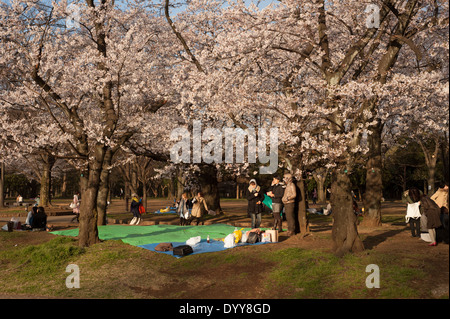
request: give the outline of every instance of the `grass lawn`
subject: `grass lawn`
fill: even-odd
[[[404,222],[404,215],[391,211],[386,211],[383,217],[383,226],[375,229],[358,229],[366,248],[364,252],[338,258],[331,251],[332,243],[330,226],[331,216],[310,215],[311,234],[303,238],[281,236],[278,244],[239,247],[218,252],[193,255],[179,259],[126,244],[119,240],[107,240],[87,248],[79,248],[75,238],[53,235],[46,232],[0,232],[0,296],[23,296],[51,298],[152,299],[369,299],[385,299],[448,298],[448,245],[440,244],[436,247],[430,247],[424,242],[409,236],[409,231]],[[80,288],[66,288],[66,278],[71,274],[65,271],[68,264],[76,264],[80,270]],[[366,272],[366,267],[372,264],[378,267],[380,275],[380,288],[370,288],[366,287],[366,280],[373,272]]]

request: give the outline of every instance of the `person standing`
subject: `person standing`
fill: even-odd
[[[406,197],[407,205],[406,222],[410,224],[411,233],[412,237],[420,237],[420,229],[421,217],[423,213],[423,208],[421,208],[420,204],[421,192],[416,188],[412,188],[408,191],[408,195]]]
[[[132,195],[132,200],[130,206],[130,211],[133,215],[133,219],[131,220],[130,225],[137,225],[140,223],[141,219],[140,213],[139,211],[139,207],[141,203],[141,199],[139,199],[137,194],[135,193],[133,194]]]
[[[430,198],[440,207],[441,211],[442,222],[444,226],[444,228],[448,229],[449,204],[449,198],[448,194],[449,192],[449,188],[448,183],[440,183],[438,189]]]
[[[191,205],[192,205],[187,196],[187,193],[183,193],[177,208],[177,214],[179,215],[180,219],[180,225],[183,226],[188,224],[188,221],[190,217],[190,213]]]
[[[281,214],[283,206],[282,200],[284,193],[284,189],[282,184],[280,184],[280,179],[278,175],[273,175],[273,179],[267,195],[272,198],[272,212],[274,219],[274,224],[273,229],[282,232],[282,223]]]
[[[73,222],[74,220],[78,220],[76,221],[79,222],[80,206],[80,198],[79,200],[80,193],[78,192],[74,195],[72,203],[70,204],[70,208],[72,208],[72,210],[75,215],[75,217],[70,221]]]
[[[282,203],[284,204],[286,218],[288,225],[288,230],[287,235],[290,236],[295,235],[295,215],[294,217],[295,200],[297,196],[297,193],[295,185],[293,182],[293,178],[292,174],[287,173],[289,174],[285,174],[283,180],[286,185],[282,199]]]
[[[196,223],[197,227],[201,221],[202,221],[203,214],[208,211],[208,208],[205,200],[202,193],[198,192],[197,196],[192,200],[192,207],[191,218],[188,223],[189,225],[195,219]]]
[[[436,229],[443,225],[442,224],[440,218],[441,210],[439,206],[435,202],[425,195],[421,195],[420,204],[423,208],[423,212],[427,219],[427,227],[431,240],[431,244],[428,246],[437,246],[436,233]]]
[[[257,183],[255,179],[250,179],[249,186],[247,190],[246,197],[248,202],[247,211],[248,215],[250,215],[251,219],[251,229],[259,228],[261,224],[262,202],[264,198],[264,194],[262,192],[260,187]]]

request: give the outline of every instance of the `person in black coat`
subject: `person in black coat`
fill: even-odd
[[[43,207],[38,207],[37,212],[37,213],[33,215],[33,218],[31,222],[31,228],[34,229],[40,229],[44,230],[46,229],[47,221],[47,216]]]
[[[285,190],[282,184],[280,184],[280,178],[278,175],[274,175],[272,183],[268,190],[267,195],[272,198],[272,212],[274,219],[274,230],[278,229],[279,232],[282,232],[282,223],[281,214],[283,205],[282,200]]]
[[[251,225],[252,229],[259,228],[261,224],[262,202],[264,198],[264,195],[259,185],[257,185],[256,180],[252,179],[249,184],[249,186],[247,190],[246,197],[248,201],[248,207],[247,212],[249,216],[250,214],[251,220]]]
[[[440,215],[441,211],[439,206],[435,202],[425,195],[421,195],[420,204],[423,208],[423,212],[427,219],[427,224],[428,232],[430,236],[432,242],[428,246],[437,246],[436,233],[436,229],[442,226]]]

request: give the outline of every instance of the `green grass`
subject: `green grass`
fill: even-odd
[[[386,255],[368,252],[361,255],[348,254],[341,259],[332,254],[318,250],[308,250],[297,248],[288,248],[264,257],[278,263],[278,267],[271,272],[266,289],[282,289],[289,298],[420,298],[420,290],[411,283],[425,277],[423,271],[415,267],[413,260],[404,259],[399,260]],[[380,272],[380,288],[366,288],[366,279],[371,273],[365,271],[368,264],[375,264],[379,266]]]
[[[0,252],[0,264],[2,265],[0,275],[0,291],[13,293],[18,292],[30,294],[45,292],[51,290],[55,281],[64,282],[64,279],[67,275],[61,269],[65,270],[66,266],[83,254],[85,250],[77,246],[75,240],[71,238],[58,237],[50,241],[39,245],[32,245],[21,248],[13,247]]]
[[[151,253],[145,250],[125,244],[119,240],[109,240],[84,249],[77,246],[76,239],[58,236],[45,243],[21,247],[17,247],[12,244],[20,233],[0,233],[0,238],[5,245],[0,252],[0,292],[5,293],[14,293],[83,298],[138,298],[143,296],[126,285],[141,287],[162,287],[173,280],[175,274],[189,272],[190,276],[178,277],[180,287],[179,298],[189,293],[190,285],[201,279],[194,276],[198,267],[207,267],[213,269],[223,266],[233,269],[233,264],[239,270],[235,275],[226,277],[228,281],[248,278],[253,266],[259,263],[266,265],[264,273],[264,291],[277,291],[277,298],[390,298],[429,298],[429,292],[421,292],[421,285],[430,275],[425,272],[421,259],[411,254],[395,256],[370,250],[360,254],[349,254],[339,258],[327,251],[316,249],[312,250],[295,247],[280,249],[233,249],[218,253],[194,255],[188,258],[176,259],[168,255]],[[71,262],[80,266],[82,289],[68,289],[65,285],[65,280],[69,274],[64,271]],[[380,270],[380,288],[367,288],[365,283],[368,275],[365,268],[370,264],[377,264]],[[170,298],[177,298],[176,294]]]

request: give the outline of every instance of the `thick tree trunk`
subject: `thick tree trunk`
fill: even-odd
[[[369,158],[366,165],[366,190],[364,198],[364,207],[365,207],[362,225],[368,227],[376,227],[381,226],[381,215],[382,183],[382,167],[381,136],[382,130],[380,121],[378,121],[376,125],[370,129],[372,133],[368,137],[370,151],[369,152]]]
[[[358,234],[357,227],[357,218],[353,211],[351,191],[351,183],[347,174],[336,169],[333,173],[331,192],[332,213],[334,218],[332,229],[333,249],[336,255],[341,256],[349,252],[358,252],[364,250],[364,246]]]
[[[295,216],[296,224],[296,232],[298,231],[301,235],[303,237],[307,235],[310,232],[308,218],[307,219],[306,202],[306,197],[304,181],[305,180],[301,179],[300,180],[296,182],[297,186],[300,191],[300,197],[301,195],[300,201],[297,202],[298,207],[296,207],[297,216]]]
[[[176,185],[177,193],[176,192],[177,196],[176,195],[177,200],[180,200],[183,193],[184,193],[183,176],[183,172],[181,168],[179,166],[177,169]]]
[[[200,172],[198,178],[199,183],[204,197],[209,210],[212,210],[216,212],[216,214],[221,214],[222,212],[220,204],[220,197],[218,185],[217,174],[217,168],[213,165],[204,164],[200,166]]]
[[[79,246],[83,247],[87,247],[99,242],[97,223],[98,214],[97,213],[97,199],[101,178],[101,172],[106,151],[104,146],[100,144],[97,144],[94,149],[95,150],[94,159],[89,163],[89,167],[87,171],[86,170],[81,178],[81,199],[80,213],[79,234]]]
[[[318,197],[317,199],[319,204],[324,204],[326,201],[326,194],[325,189],[324,187],[327,174],[327,173],[325,169],[318,169],[313,175],[315,182],[316,180],[317,186],[317,193]]]

